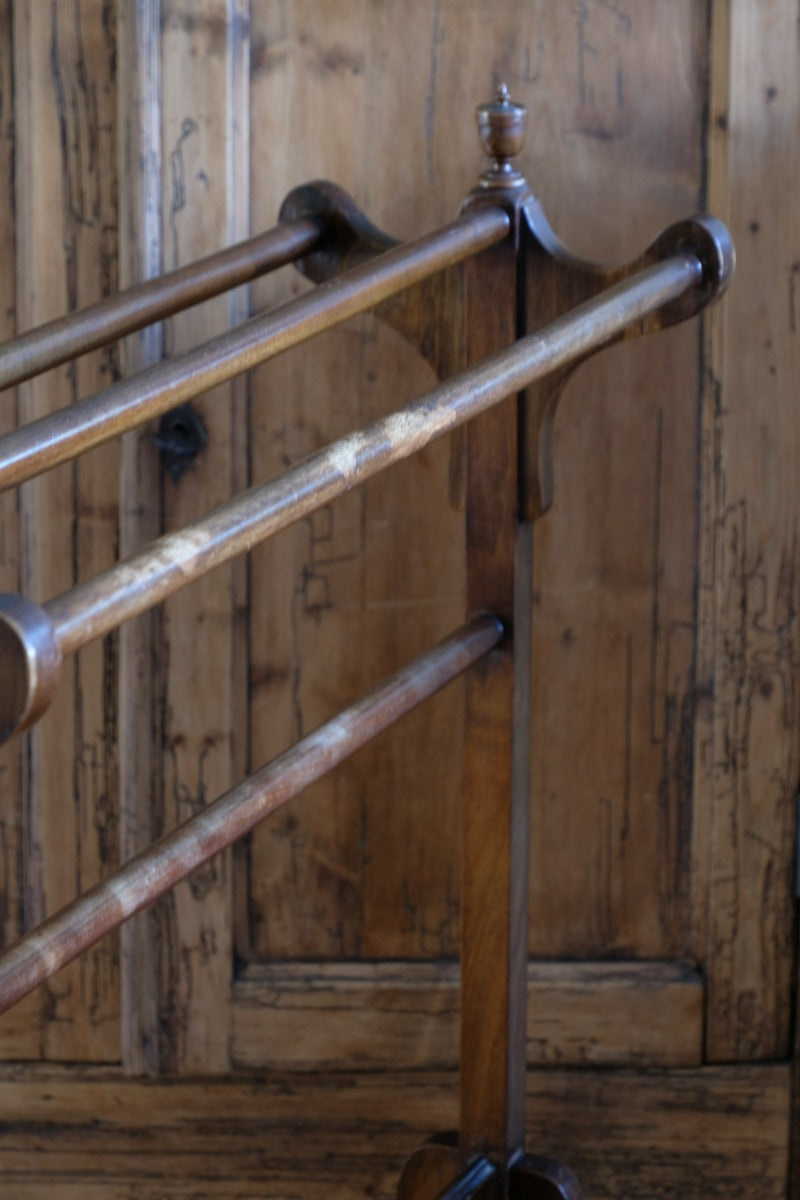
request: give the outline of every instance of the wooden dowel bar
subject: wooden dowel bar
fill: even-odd
[[[53,666],[53,644],[62,658],[161,601],[174,592],[415,452],[542,376],[612,339],[638,320],[701,283],[703,271],[693,255],[681,254],[641,271],[554,322],[448,380],[403,409],[319,451],[274,480],[252,488],[183,529],[163,536],[134,556],[40,607],[24,601],[25,611],[19,613],[19,597],[0,597],[0,626],[6,623],[5,640],[23,643],[17,657],[29,664],[37,658],[36,644],[42,644],[48,656],[29,676],[29,694],[0,693],[0,741],[23,726],[23,715],[41,713],[57,683],[58,668]],[[49,625],[51,637],[43,636],[42,625]],[[36,642],[25,632],[28,626],[35,632]]]
[[[120,339],[133,332],[226,291],[249,282],[268,272],[293,261],[316,248],[324,235],[321,223],[306,219],[282,225],[176,270],[138,284],[89,306],[34,328],[0,346],[0,389],[7,388],[72,359]]]
[[[76,456],[216,386],[319,333],[377,305],[381,301],[503,239],[509,230],[509,218],[501,208],[489,206],[461,217],[429,235],[401,245],[271,312],[264,313],[194,349],[178,354],[73,405],[30,423],[0,439],[0,490],[13,486]]]
[[[7,1009],[106,934],[158,898],[188,874],[250,831],[254,826],[467,669],[496,646],[503,634],[502,624],[490,614],[477,617],[334,718],[119,869],[111,877],[43,923],[0,958],[0,1013]]]

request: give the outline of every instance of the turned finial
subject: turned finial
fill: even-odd
[[[504,83],[497,88],[495,100],[481,105],[476,110],[479,136],[485,153],[493,160],[491,166],[481,175],[481,187],[510,188],[524,186],[525,182],[524,176],[509,161],[521,150],[524,143],[527,126],[527,107],[511,102],[509,91]]]

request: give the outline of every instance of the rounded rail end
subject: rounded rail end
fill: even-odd
[[[62,659],[53,624],[43,608],[15,594],[0,594],[0,670],[4,684],[0,692],[0,744],[34,723],[47,708],[57,685]]]
[[[735,269],[735,248],[730,234],[723,222],[708,214],[701,214],[690,219],[676,223],[665,230],[651,248],[652,257],[658,260],[683,253],[690,254],[698,260],[701,269],[698,284],[685,293],[680,299],[671,303],[663,313],[664,325],[692,318],[725,291],[731,282]]]

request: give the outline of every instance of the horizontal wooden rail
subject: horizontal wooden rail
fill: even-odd
[[[432,389],[410,405],[322,449],[274,480],[248,490],[182,530],[166,534],[135,555],[40,607],[16,595],[0,595],[0,660],[9,684],[0,695],[0,741],[30,724],[45,710],[57,683],[61,659],[169,596],[174,592],[346,492],[551,371],[577,359],[620,334],[636,322],[703,282],[703,268],[692,254],[679,254],[641,271],[536,332]]]
[[[510,226],[508,215],[499,207],[489,206],[465,215],[429,235],[393,248],[334,280],[203,344],[155,365],[73,405],[28,424],[0,439],[0,490],[13,486],[105,442],[302,342],[496,242],[506,236]]]
[[[504,633],[500,622],[492,615],[480,615],[290,749],[123,866],[110,877],[25,936],[0,958],[0,1012],[4,1011],[109,932],[162,895],[177,882],[248,832],[258,823],[456,677],[495,647]]]
[[[0,391],[72,359],[115,341],[150,324],[226,291],[251,281],[318,248],[324,232],[322,222],[306,219],[284,224],[176,270],[132,286],[114,295],[25,332],[0,346]]]

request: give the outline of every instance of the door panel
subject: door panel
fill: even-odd
[[[702,1001],[712,1059],[767,1058],[787,1053],[792,956],[791,841],[797,762],[794,506],[776,480],[791,474],[799,434],[784,401],[795,353],[795,227],[774,216],[768,173],[795,174],[796,45],[788,0],[771,0],[764,22],[743,5],[686,1],[647,14],[604,3],[275,3],[118,5],[85,0],[33,20],[28,6],[0,3],[3,162],[16,172],[16,210],[3,206],[0,273],[17,313],[3,312],[3,334],[113,288],[121,261],[126,279],[186,260],[273,222],[283,195],[310,177],[336,178],[389,233],[411,237],[451,217],[481,164],[471,110],[502,77],[532,114],[523,165],[560,235],[580,253],[605,260],[630,257],[667,222],[705,203],[730,219],[748,281],[708,323],[611,352],[580,372],[565,393],[555,430],[556,505],[536,529],[531,901],[533,1061],[624,1061],[611,1013],[628,1013],[634,1062],[696,1063]],[[295,529],[141,626],[83,657],[68,674],[57,709],[17,757],[2,759],[3,932],[6,939],[114,865],[119,821],[125,855],[201,805],[460,621],[464,601],[458,446],[442,444]],[[457,684],[144,919],[124,943],[122,1032],[116,950],[111,941],[0,1026],[0,1053],[28,1059],[124,1061],[128,1070],[224,1071],[231,1062],[272,1061],[265,1014],[279,994],[286,1040],[305,1063],[305,983],[322,1010],[386,1009],[357,1040],[360,1057],[385,1062],[395,1044],[420,1057],[426,1041],[402,1015],[423,1002],[430,1045],[449,1062],[458,939],[460,688]],[[433,373],[395,333],[365,317],[198,404],[212,436],[208,453],[178,484],[162,477],[149,430],[2,503],[2,583],[42,598],[246,484],[266,477],[431,384]],[[166,327],[169,353],[307,286],[291,268]],[[107,354],[19,391],[23,419],[101,386],[119,368]],[[560,1014],[562,983],[581,1013],[579,1032],[542,1030]],[[676,1034],[668,1046],[636,1016],[645,996]],[[129,688],[116,708],[117,650]],[[117,760],[127,765],[120,808],[113,781]],[[408,995],[397,983],[395,962],[408,969]]]

